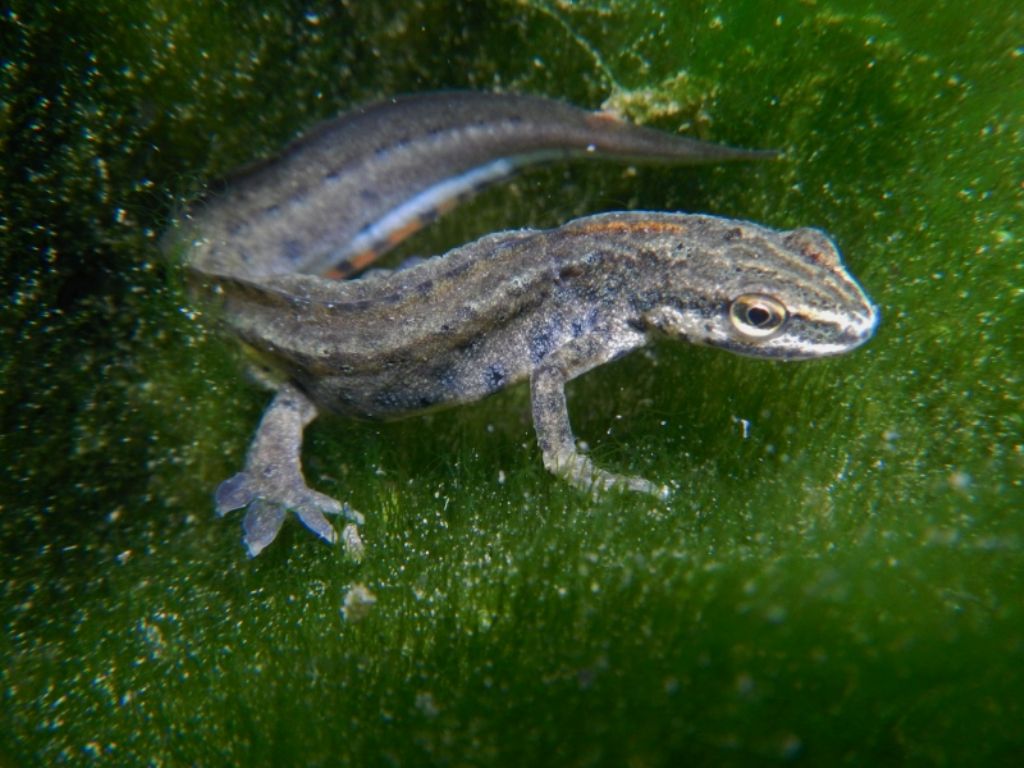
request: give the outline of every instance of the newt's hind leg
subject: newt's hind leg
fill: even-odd
[[[265,412],[248,452],[245,470],[222,482],[215,494],[217,516],[239,508],[248,507],[243,525],[244,533],[243,541],[251,558],[255,557],[275,539],[289,510],[293,510],[305,526],[328,543],[334,544],[339,537],[325,515],[343,514],[351,521],[343,533],[346,546],[353,555],[360,556],[362,547],[357,526],[363,522],[362,516],[334,499],[308,487],[301,471],[301,448],[304,428],[317,416],[316,406],[294,386],[287,384],[280,387],[272,403]]]

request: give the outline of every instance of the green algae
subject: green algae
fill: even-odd
[[[707,3],[222,3],[14,3],[3,20],[6,59],[0,76],[3,195],[2,455],[7,463],[0,526],[3,549],[0,762],[583,764],[826,762],[1008,763],[1021,753],[1024,543],[1021,241],[1024,111],[1015,95],[1024,72],[1023,17],[1012,4],[904,3],[892,8],[859,2]],[[260,559],[245,560],[237,518],[214,519],[209,492],[238,466],[267,395],[244,378],[239,354],[190,300],[156,241],[176,210],[209,181],[353,103],[391,93],[447,87],[514,88],[617,109],[647,123],[733,144],[785,149],[778,163],[687,172],[578,165],[543,170],[487,193],[410,244],[405,253],[434,253],[498,227],[553,224],[580,213],[626,207],[693,209],[831,231],[884,316],[877,339],[850,357],[784,367],[671,345],[594,372],[570,389],[573,425],[602,465],[668,482],[676,493],[667,505],[621,495],[590,502],[545,474],[533,443],[526,393],[517,389],[471,407],[383,426],[324,419],[310,430],[305,459],[313,483],[366,513],[367,558],[356,564],[291,523]],[[365,585],[378,600],[362,621],[345,620],[341,610],[354,585]]]

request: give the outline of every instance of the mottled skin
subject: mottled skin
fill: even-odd
[[[521,230],[493,234],[405,270],[347,283],[281,269],[280,247],[262,249],[224,234],[228,208],[219,200],[195,216],[190,272],[195,285],[221,306],[223,318],[248,348],[278,373],[282,380],[250,449],[245,471],[223,483],[216,496],[220,513],[247,505],[245,542],[253,556],[272,541],[290,508],[324,540],[335,541],[335,531],[323,515],[345,511],[353,522],[362,522],[360,515],[306,486],[299,463],[303,428],[324,408],[356,417],[390,418],[474,400],[521,381],[530,380],[534,424],[546,468],[591,492],[615,487],[663,495],[665,490],[646,480],[602,471],[576,449],[563,391],[568,380],[663,336],[761,357],[789,360],[839,354],[869,339],[878,319],[872,304],[841,265],[837,249],[823,233],[808,228],[781,233],[747,222],[707,216],[663,213],[613,213],[578,219],[552,231]],[[350,548],[360,547],[355,526],[345,529]],[[265,179],[248,196],[268,198]],[[491,154],[501,151],[505,138],[498,137]],[[262,226],[259,217],[240,231]],[[522,132],[532,123],[525,119],[516,124]],[[412,194],[437,182],[421,182]],[[318,270],[331,263],[317,256]],[[487,97],[474,96],[478,109]],[[502,109],[511,97],[499,97]]]

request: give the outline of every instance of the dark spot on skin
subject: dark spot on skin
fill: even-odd
[[[461,263],[454,266],[447,271],[444,276],[450,279],[456,278],[468,271],[474,266],[469,260],[465,262]]]
[[[743,237],[743,231],[739,228],[734,228],[726,231],[723,235],[723,240],[728,242],[736,240],[741,240]]]
[[[559,280],[568,280],[579,277],[583,274],[583,270],[578,265],[572,264],[563,267],[559,272],[558,277]]]
[[[490,391],[494,391],[500,389],[505,381],[506,377],[504,366],[500,363],[494,363],[487,368],[484,375],[485,381],[485,385]]]
[[[572,320],[571,325],[571,329],[572,337],[577,338],[582,335],[584,329],[584,325],[581,319],[576,318]]]
[[[448,394],[456,392],[458,382],[455,368],[451,366],[441,366],[436,369],[433,374],[433,378],[437,381],[441,392]]]
[[[290,264],[295,264],[299,262],[305,253],[304,245],[301,241],[294,239],[287,239],[281,245],[281,253],[286,262]]]
[[[538,363],[546,357],[550,350],[550,337],[543,334],[532,336],[529,343],[530,351],[530,359],[534,364]]]
[[[367,188],[360,189],[360,197],[364,202],[371,203],[376,202],[380,196],[375,190]]]
[[[555,339],[556,324],[552,324],[535,330],[531,335],[529,339],[529,347],[530,359],[534,364],[538,363],[546,357],[554,349]]]

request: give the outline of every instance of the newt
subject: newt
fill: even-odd
[[[334,544],[339,536],[326,515],[345,515],[344,539],[351,550],[360,552],[362,514],[307,485],[300,466],[303,429],[324,410],[359,418],[389,419],[476,400],[520,382],[529,381],[534,428],[546,469],[591,493],[616,489],[666,496],[664,485],[599,468],[575,446],[564,391],[567,381],[664,337],[777,361],[812,359],[849,352],[873,336],[878,311],[843,265],[838,248],[826,234],[810,227],[781,232],[747,221],[688,213],[614,212],[582,217],[550,230],[520,229],[491,234],[410,267],[351,279],[399,242],[462,199],[527,165],[575,156],[686,164],[762,158],[771,153],[726,147],[664,133],[545,98],[455,91],[402,97],[361,108],[316,128],[272,158],[245,169],[187,215],[174,236],[187,249],[186,268],[194,288],[215,304],[224,323],[275,377],[276,393],[250,445],[244,470],[223,482],[214,496],[218,515],[246,507],[243,542],[253,557],[273,541],[290,510],[322,540]]]

